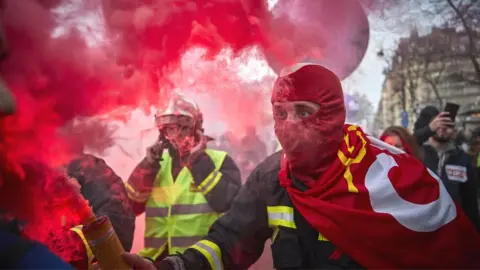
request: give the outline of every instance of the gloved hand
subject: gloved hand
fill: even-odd
[[[165,149],[171,146],[168,140],[159,138],[153,145],[147,148],[147,153],[146,158],[149,163],[153,164],[157,164],[160,162],[164,149]]]
[[[123,257],[126,263],[134,270],[186,270],[183,262],[181,258],[177,256],[170,256],[166,258],[156,265],[151,261],[145,258],[144,258],[137,254],[129,253],[123,253]]]
[[[157,265],[158,269],[161,270],[186,270],[183,260],[178,256],[170,256],[168,257],[167,257],[159,263]]]
[[[134,270],[157,270],[153,262],[144,258],[137,254],[129,253],[125,253],[124,252],[123,257],[126,263]]]

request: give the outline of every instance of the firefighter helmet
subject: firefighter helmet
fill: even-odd
[[[155,115],[155,119],[157,127],[167,124],[196,125],[197,128],[201,128],[203,123],[203,117],[197,104],[181,95],[175,94],[171,99],[167,106],[165,110]]]

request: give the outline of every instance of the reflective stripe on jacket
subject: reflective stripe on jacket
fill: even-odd
[[[159,256],[168,248],[168,254],[180,253],[206,236],[210,226],[221,214],[214,211],[210,206],[205,196],[217,185],[223,175],[220,170],[227,154],[226,152],[207,149],[206,152],[215,165],[215,169],[197,186],[190,171],[187,167],[183,167],[175,180],[172,177],[172,159],[168,153],[168,151],[164,151],[161,163],[161,168],[156,177],[151,194],[146,204],[145,247],[140,253],[142,256],[149,257],[155,260]]]
[[[93,270],[93,262],[94,256],[92,251],[82,231],[82,225],[78,225],[78,226],[71,228],[70,230],[74,232],[79,235],[79,236],[82,240],[83,244],[84,244],[87,255],[88,266],[88,270]]]

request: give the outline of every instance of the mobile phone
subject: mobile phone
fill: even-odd
[[[456,117],[460,106],[458,104],[452,103],[447,103],[444,109],[444,111],[449,113],[448,117],[450,117],[453,123],[454,122],[455,122]]]

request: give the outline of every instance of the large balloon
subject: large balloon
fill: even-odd
[[[361,5],[355,0],[279,0],[272,12],[273,19],[271,24],[272,36],[270,40],[270,46],[265,52],[267,60],[272,69],[278,73],[284,65],[289,65],[295,62],[311,62],[321,64],[332,70],[342,79],[348,77],[359,65],[367,49],[369,38],[369,25],[367,16]]]

